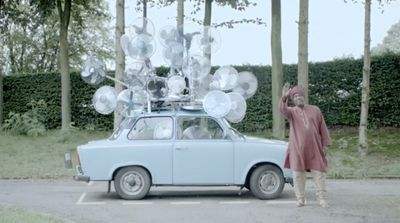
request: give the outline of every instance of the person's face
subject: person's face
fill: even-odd
[[[303,96],[299,94],[295,94],[293,97],[293,101],[295,105],[299,107],[303,107],[305,103],[304,96]]]

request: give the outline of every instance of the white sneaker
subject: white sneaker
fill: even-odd
[[[326,200],[320,200],[320,202],[319,203],[322,208],[328,208],[329,206],[329,205]]]
[[[305,206],[305,200],[304,199],[301,199],[297,200],[296,206],[298,207],[302,207]]]

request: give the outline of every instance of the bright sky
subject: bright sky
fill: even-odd
[[[342,0],[309,0],[309,61],[313,62],[328,61],[335,58],[352,56],[359,59],[363,53],[364,5],[360,3],[353,3],[349,0],[347,4]],[[259,5],[252,7],[243,12],[236,11],[228,7],[220,7],[213,3],[212,22],[220,22],[244,18],[261,18],[268,23],[266,27],[261,25],[247,24],[236,25],[234,29],[218,28],[222,41],[220,49],[212,57],[212,65],[240,65],[244,64],[259,65],[271,64],[270,32],[271,28],[271,4],[269,0],[251,0]],[[297,63],[298,39],[298,28],[297,24],[299,7],[299,1],[293,1],[281,0],[282,12],[282,45],[283,63],[290,64]],[[394,24],[400,21],[400,1],[397,0],[379,9],[377,2],[373,0],[371,19],[371,48],[381,43],[389,28]],[[154,23],[157,35],[159,29],[168,25],[176,25],[176,4],[160,9],[156,7],[148,9],[148,18]],[[136,1],[126,1],[126,26],[130,25],[134,19],[142,15],[141,12],[135,12],[133,7]],[[167,65],[162,57],[162,47],[157,38],[157,52],[150,58],[154,66]],[[115,15],[115,0],[108,0],[112,15]],[[189,15],[192,2],[185,1],[185,13]],[[200,11],[195,17],[201,20],[204,16],[204,11]]]

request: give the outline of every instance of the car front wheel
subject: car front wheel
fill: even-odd
[[[284,185],[284,180],[283,175],[281,171],[278,167],[271,165],[263,165],[256,168],[252,174],[250,180],[250,190],[257,198],[262,199],[270,199],[277,198],[281,193],[283,189]]]
[[[115,176],[114,183],[115,189],[119,196],[124,199],[131,200],[136,200],[141,199],[146,196],[150,188],[151,184],[149,173],[141,167],[125,167],[118,171],[117,175]]]

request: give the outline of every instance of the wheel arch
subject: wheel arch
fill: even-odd
[[[124,168],[131,167],[137,167],[141,168],[146,171],[149,175],[150,179],[150,185],[152,185],[153,179],[151,172],[150,173],[149,169],[142,165],[123,165],[125,166],[120,166],[113,171],[111,180],[114,180],[115,178],[115,177],[120,170]]]
[[[277,167],[280,171],[283,177],[284,177],[284,175],[283,171],[280,166],[272,162],[262,161],[264,162],[260,162],[253,164],[248,171],[245,179],[245,183],[244,186],[248,188],[249,188],[249,182],[252,174],[255,170],[258,167],[264,165],[269,165]]]

